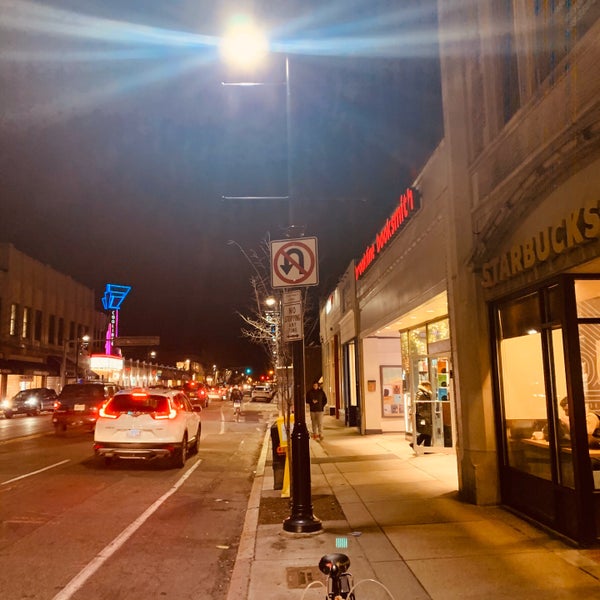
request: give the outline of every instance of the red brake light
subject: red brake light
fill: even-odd
[[[99,414],[99,416],[114,419],[118,418],[118,417],[120,413],[114,412],[116,411],[111,410],[111,402],[109,402],[100,407]]]
[[[151,417],[157,420],[166,419],[174,419],[177,415],[177,410],[169,404],[167,410],[161,411],[156,411],[151,413]]]

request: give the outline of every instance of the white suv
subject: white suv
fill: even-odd
[[[94,432],[94,451],[96,456],[104,457],[107,463],[114,458],[139,459],[170,458],[175,466],[183,467],[188,454],[198,453],[201,432],[200,407],[194,407],[183,392],[176,390],[154,389],[131,389],[118,392],[100,409]]]
[[[251,401],[255,401],[260,400],[268,402],[272,401],[274,395],[274,391],[270,385],[256,385],[252,388],[251,395]]]

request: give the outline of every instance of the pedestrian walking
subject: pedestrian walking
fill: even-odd
[[[316,440],[323,440],[323,435],[322,427],[323,419],[323,412],[327,402],[327,398],[325,392],[321,389],[318,381],[315,381],[306,395],[306,403],[309,407],[312,427],[312,437]]]

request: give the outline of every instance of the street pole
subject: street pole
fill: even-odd
[[[61,367],[61,390],[63,389],[66,383],[66,368],[67,354],[67,350],[68,344],[73,340],[66,340],[65,338],[63,345],[63,351]]]
[[[315,533],[322,530],[321,521],[313,515],[313,509],[311,493],[310,455],[309,448],[309,435],[305,418],[305,392],[304,335],[301,340],[289,342],[291,346],[294,388],[294,425],[291,437],[291,514],[283,523],[284,531],[295,533]],[[294,195],[292,167],[292,150],[291,95],[289,57],[285,55],[285,64],[286,110],[288,184],[289,220],[288,237],[292,237],[292,233],[295,229]],[[304,319],[304,309],[302,313]]]

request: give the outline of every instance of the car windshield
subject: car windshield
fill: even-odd
[[[137,413],[145,413],[164,412],[168,411],[168,397],[161,395],[152,395],[120,394],[114,396],[107,407],[112,412],[119,413],[126,413],[130,412]]]

